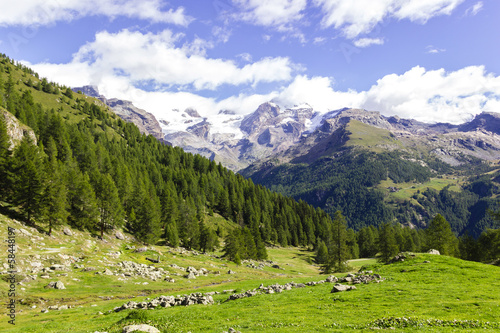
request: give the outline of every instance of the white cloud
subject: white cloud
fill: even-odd
[[[401,75],[391,74],[379,79],[376,84],[367,91],[363,107],[367,109],[380,111],[386,115],[397,115],[401,117],[410,118],[428,122],[445,122],[458,123],[468,120],[474,115],[487,111],[500,112],[500,109],[488,109],[490,105],[497,105],[500,98],[500,77],[486,73],[483,66],[471,66],[452,72],[447,72],[443,69],[428,71],[421,67],[417,66]]]
[[[253,24],[264,26],[271,26],[283,31],[291,29],[290,24],[302,20],[304,16],[304,11],[307,5],[307,0],[275,0],[271,1],[253,0],[232,0],[235,6],[242,10],[236,14],[236,18]]]
[[[431,45],[428,45],[426,48],[426,53],[432,54],[436,54],[441,53],[446,51],[446,49],[438,48],[435,47]]]
[[[359,48],[364,48],[368,47],[372,45],[383,45],[384,43],[384,39],[382,38],[361,38],[354,41],[354,45]]]
[[[470,7],[465,11],[465,15],[468,16],[474,16],[478,14],[483,8],[483,2],[481,1],[477,2],[477,3]]]
[[[465,0],[359,0],[355,1],[347,0],[313,0],[314,5],[320,7],[324,15],[321,23],[324,28],[333,27],[336,29],[341,29],[347,38],[353,39],[360,35],[371,32],[377,24],[381,23],[385,20],[390,18],[403,19],[408,19],[413,22],[417,22],[424,23],[433,17],[441,15],[450,15],[453,10]]]
[[[279,104],[289,107],[306,103],[312,106],[315,110],[324,112],[341,108],[348,106],[353,107],[360,107],[364,99],[364,93],[360,93],[351,90],[346,92],[336,91],[333,88],[333,79],[325,77],[315,77],[309,78],[304,75],[298,75],[291,84],[282,90],[274,100]]]
[[[205,57],[205,49],[212,47],[212,44],[198,38],[189,43],[184,43],[181,48],[176,46],[183,38],[183,34],[173,34],[170,30],[165,30],[157,34],[136,32],[124,30],[117,33],[101,32],[96,34],[95,41],[88,43],[80,48],[74,56],[73,61],[67,65],[53,65],[52,75],[62,71],[61,67],[66,67],[70,71],[77,66],[87,66],[87,71],[92,79],[90,83],[99,86],[102,76],[124,76],[131,82],[137,84],[151,82],[158,87],[176,88],[193,88],[197,90],[209,89],[214,90],[224,84],[235,85],[250,85],[255,86],[262,82],[272,82],[287,81],[292,78],[293,65],[288,58],[265,58],[239,68],[233,61]],[[35,70],[43,69],[49,71],[50,64],[35,66]]]
[[[192,21],[192,18],[186,15],[183,7],[174,8],[164,8],[163,1],[159,0],[68,0],[61,1],[54,0],[21,0],[14,4],[10,1],[0,1],[0,26],[25,25],[48,25],[60,21],[71,21],[83,17],[101,15],[113,18],[121,16],[146,20],[155,23],[167,23],[186,26]]]
[[[313,43],[317,45],[322,44],[328,39],[325,37],[315,37],[313,41]]]

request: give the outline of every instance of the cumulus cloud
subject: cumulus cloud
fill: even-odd
[[[18,1],[14,4],[9,1],[0,1],[0,26],[25,25],[48,25],[60,21],[71,21],[83,17],[101,15],[113,18],[121,16],[146,20],[155,23],[168,23],[182,26],[186,26],[194,19],[185,14],[183,7],[174,8],[165,8],[163,1],[159,0],[69,0],[60,1],[56,0],[24,0]]]
[[[494,108],[500,99],[500,77],[486,72],[484,66],[472,66],[448,73],[443,69],[427,71],[424,67],[417,66],[401,75],[391,74],[380,79],[367,92],[362,106],[367,109],[380,111],[386,115],[396,115],[428,122],[445,122],[458,123],[468,120],[473,116],[484,111],[500,112],[500,109]]]
[[[241,10],[234,16],[238,19],[255,24],[263,26],[271,26],[277,28],[280,30],[290,30],[291,28],[290,24],[302,20],[304,16],[304,11],[307,5],[307,0],[275,0],[271,1],[253,0],[232,0],[234,5],[238,7]]]
[[[450,15],[455,8],[465,0],[362,0],[358,1],[344,0],[313,0],[313,3],[320,8],[324,16],[321,23],[324,28],[333,27],[341,30],[347,38],[353,39],[360,35],[371,32],[375,27],[378,24],[389,18],[404,19],[408,19],[413,22],[425,23],[433,17],[441,15]]]
[[[289,59],[281,57],[273,58],[266,58],[238,67],[233,61],[206,57],[205,52],[206,48],[210,48],[211,44],[197,38],[192,42],[178,46],[184,37],[182,34],[174,34],[169,30],[165,30],[157,34],[123,30],[117,33],[101,32],[96,34],[95,40],[81,47],[74,57],[72,63],[65,65],[53,65],[52,73],[63,72],[66,68],[70,71],[77,67],[86,67],[93,85],[99,85],[101,79],[104,75],[125,77],[134,84],[151,83],[158,88],[182,88],[200,90],[208,89],[212,91],[225,84],[234,85],[256,85],[263,82],[272,82],[287,81],[292,78],[293,65]],[[50,64],[35,65],[36,70],[43,69],[49,71]]]
[[[354,41],[354,45],[359,48],[364,48],[368,47],[372,45],[383,45],[384,43],[384,39],[382,38],[361,38]]]

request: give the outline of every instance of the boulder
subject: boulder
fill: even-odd
[[[68,236],[72,236],[73,234],[71,230],[67,227],[64,227],[63,232],[64,234]]]
[[[356,289],[356,287],[354,286],[338,284],[336,284],[331,291],[331,293],[339,292],[348,291]]]
[[[120,240],[124,240],[125,238],[123,234],[119,231],[116,231],[115,233],[115,237]]]
[[[147,247],[139,247],[141,248],[138,248],[133,252],[140,253],[147,251]]]
[[[431,249],[426,253],[436,255],[440,255],[440,252],[438,250],[434,249]]]
[[[143,324],[139,324],[141,325],[132,325],[126,326],[124,327],[122,332],[124,333],[139,332],[156,333],[160,333],[160,331],[156,328],[152,326]]]
[[[231,270],[230,270],[226,273],[229,274],[234,274],[237,272],[235,272]]]
[[[192,272],[189,273],[189,274],[185,276],[187,279],[196,279],[196,275]]]
[[[45,287],[45,288],[62,289],[66,289],[64,285],[61,281],[52,281],[46,286]]]

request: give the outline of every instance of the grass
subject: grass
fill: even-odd
[[[212,256],[179,251],[163,246],[153,246],[145,253],[135,253],[129,246],[143,246],[130,240],[120,241],[107,234],[104,242],[93,239],[86,233],[75,231],[73,236],[65,236],[59,230],[50,238],[0,215],[0,238],[6,239],[7,226],[25,229],[42,239],[17,235],[16,242],[20,249],[17,255],[18,264],[23,270],[22,275],[26,274],[27,259],[40,255],[43,263],[64,261],[63,255],[83,258],[80,264],[97,267],[100,271],[109,264],[125,260],[146,263],[145,257],[160,255],[160,266],[171,272],[176,272],[169,265],[174,263],[182,267],[192,266],[221,271],[219,275],[212,274],[192,280],[175,275],[175,283],[132,278],[119,282],[116,276],[106,276],[74,269],[59,277],[54,272],[49,280],[39,278],[17,286],[18,297],[16,326],[8,325],[5,307],[0,308],[0,332],[101,332],[118,333],[128,324],[149,323],[164,332],[223,332],[232,327],[242,332],[341,332],[361,329],[395,327],[406,332],[426,331],[431,332],[470,332],[476,326],[483,326],[482,331],[494,331],[500,327],[500,268],[443,256],[419,254],[413,259],[389,265],[378,264],[374,259],[360,259],[349,262],[353,270],[371,270],[386,278],[384,282],[359,285],[355,291],[331,294],[332,284],[326,284],[294,289],[275,294],[267,294],[226,302],[228,294],[214,295],[215,304],[210,306],[196,305],[188,307],[161,308],[154,310],[127,310],[116,313],[110,310],[130,300],[141,301],[161,295],[174,295],[235,289],[239,292],[256,288],[261,284],[268,285],[276,283],[319,281],[326,279],[312,262],[312,252],[298,248],[268,248],[270,259],[284,269],[266,267],[262,270],[248,268],[245,264],[240,266]],[[67,290],[51,290],[43,288],[47,282],[61,279]],[[70,309],[43,313],[39,310],[55,304],[74,306]],[[1,280],[0,285],[0,298],[7,299],[8,283]],[[0,254],[1,265],[6,261],[6,251]],[[236,271],[234,275],[226,274],[229,269]],[[109,254],[119,252],[117,259]],[[57,251],[45,251],[46,247]]]
[[[358,146],[369,149],[370,151],[379,152],[387,151],[387,149],[399,149],[403,148],[401,143],[387,130],[378,128],[368,125],[356,120],[351,120],[347,126],[347,130],[350,132],[349,139],[347,146]]]
[[[443,176],[438,178],[431,178],[430,181],[422,183],[416,183],[412,182],[406,183],[395,183],[390,179],[385,180],[381,181],[377,187],[388,192],[388,197],[387,195],[386,200],[391,201],[397,201],[410,200],[416,193],[423,192],[429,188],[439,191],[446,187],[446,186],[450,186],[449,190],[459,192],[461,191],[461,184],[463,183],[463,179],[458,178],[454,176]],[[398,192],[390,192],[386,189],[390,187],[398,188]]]

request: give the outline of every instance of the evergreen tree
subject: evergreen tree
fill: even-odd
[[[42,156],[37,146],[35,146],[29,137],[25,136],[22,140],[19,146],[15,150],[12,162],[13,202],[18,205],[26,216],[28,224],[32,224],[32,216],[38,217],[41,211],[41,209],[44,187],[43,161]]]
[[[43,220],[48,224],[49,228],[48,234],[51,236],[53,227],[65,223],[68,215],[67,208],[67,189],[62,176],[61,167],[55,157],[54,157],[47,160],[45,186],[41,207]]]
[[[243,243],[241,237],[241,233],[239,228],[235,228],[235,229],[229,232],[225,239],[225,245],[223,250],[224,252],[224,257],[227,257],[229,260],[241,265],[241,244]]]
[[[381,227],[379,231],[378,246],[380,255],[379,260],[385,263],[389,262],[399,251],[399,249],[394,236],[394,230],[393,226],[388,223],[384,223]]]
[[[179,237],[176,223],[175,222],[171,222],[166,225],[165,232],[165,238],[170,245],[170,246],[174,247],[178,247],[179,245]]]
[[[437,249],[442,255],[456,255],[457,249],[457,240],[456,236],[452,233],[450,225],[442,215],[437,214],[431,221],[426,231],[427,237],[427,244],[429,248]]]
[[[69,210],[70,214],[68,220],[71,225],[82,230],[84,229],[93,230],[97,227],[100,216],[95,193],[87,174],[82,175],[77,169],[73,168],[68,174],[67,178],[68,180],[68,192]]]
[[[349,259],[349,253],[347,245],[347,223],[344,217],[340,211],[336,211],[334,215],[332,226],[331,234],[331,238],[328,245],[329,249],[328,254],[329,255],[327,263],[322,266],[324,273],[337,272],[342,272],[348,270],[347,260]]]
[[[326,264],[328,261],[328,249],[324,241],[320,240],[318,243],[317,249],[316,251],[315,262],[320,265]]]
[[[95,184],[97,203],[100,216],[100,236],[102,240],[105,229],[112,227],[120,227],[123,223],[123,209],[118,195],[118,191],[112,178],[109,174],[102,175],[98,174],[94,176],[96,179],[96,186]]]

